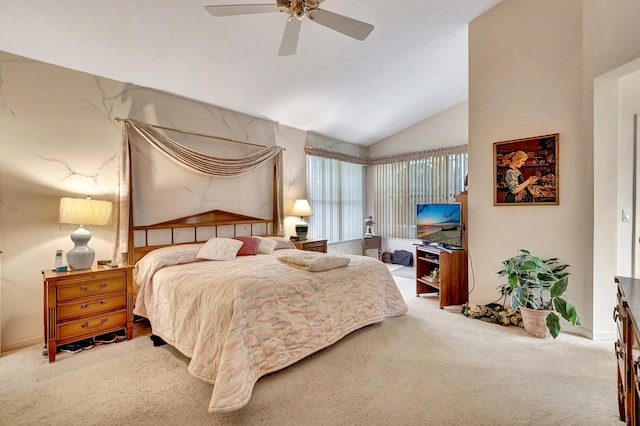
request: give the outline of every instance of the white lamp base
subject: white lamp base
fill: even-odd
[[[74,270],[82,270],[91,268],[95,258],[95,254],[94,250],[87,246],[87,244],[91,238],[91,233],[82,226],[71,234],[71,239],[75,245],[72,249],[68,251],[66,256],[69,267]]]

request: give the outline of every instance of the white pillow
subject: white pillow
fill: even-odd
[[[275,241],[277,245],[276,244],[275,250],[284,249],[294,249],[296,248],[294,244],[288,239],[280,237],[270,236],[271,237],[266,237]]]
[[[276,241],[269,238],[259,237],[257,237],[260,241],[258,246],[257,253],[262,254],[271,254],[275,249],[277,245]]]
[[[180,264],[195,262],[197,261],[197,254],[204,244],[183,244],[181,245],[169,246],[153,250],[147,254],[136,263],[134,270],[134,285],[145,283],[150,280],[155,271],[163,267]]]
[[[228,238],[211,238],[202,246],[197,255],[197,259],[218,260],[231,260],[235,259],[238,252],[242,246],[244,242]]]

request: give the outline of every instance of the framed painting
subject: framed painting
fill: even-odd
[[[558,167],[559,163],[558,152],[559,133],[494,143],[494,205],[559,205]]]

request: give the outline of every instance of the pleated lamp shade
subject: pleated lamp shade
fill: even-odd
[[[88,243],[91,238],[91,233],[83,225],[111,225],[113,205],[110,201],[93,200],[89,198],[76,198],[64,197],[60,199],[59,219],[59,223],[74,224],[81,226],[71,234],[71,238],[75,245],[74,248],[67,252],[67,262],[70,268],[76,270],[88,269],[92,267],[95,258],[95,254],[94,250],[88,247]]]

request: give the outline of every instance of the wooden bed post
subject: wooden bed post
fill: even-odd
[[[133,220],[133,177],[132,162],[131,147],[127,137],[127,141],[129,176],[129,197],[128,220],[128,235],[127,260],[128,264],[133,265],[135,261],[133,254],[134,252],[134,243]]]
[[[278,185],[278,167],[274,163],[273,186],[272,214],[273,223],[272,221],[272,234],[279,236],[280,234],[278,215],[278,189],[277,191]]]

